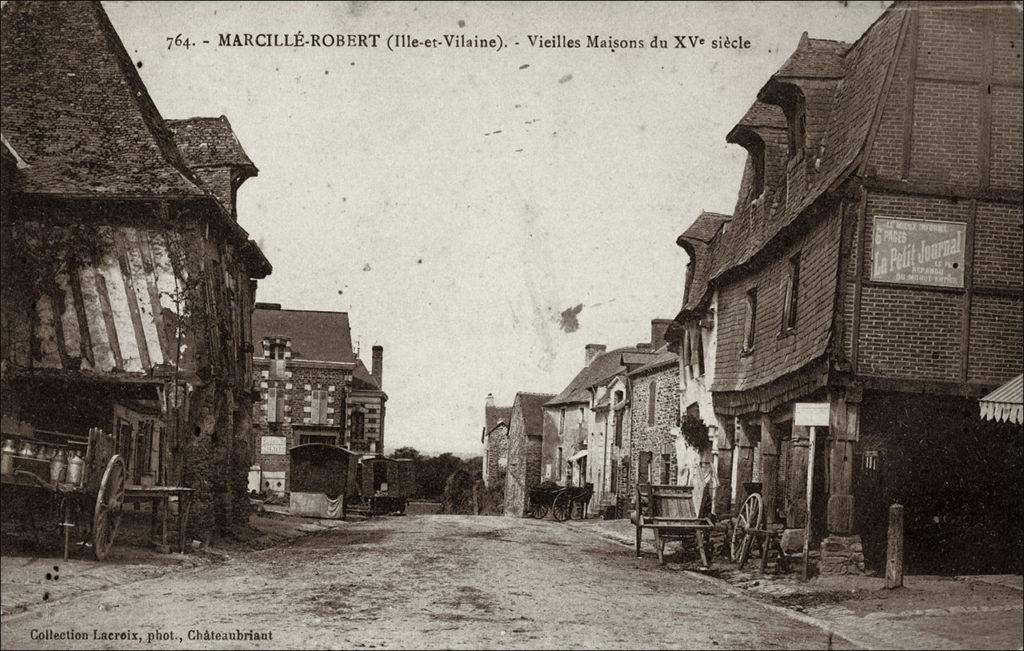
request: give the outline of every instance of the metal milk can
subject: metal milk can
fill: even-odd
[[[67,465],[66,482],[75,485],[80,485],[83,478],[84,461],[77,450],[72,454],[74,455],[69,460]]]
[[[66,475],[67,467],[67,462],[65,453],[62,449],[57,449],[52,457],[50,461],[50,481],[56,483],[63,481]]]
[[[2,461],[0,461],[0,474],[9,475],[14,473],[14,457],[17,453],[17,448],[13,439],[8,439],[3,443],[2,454]]]

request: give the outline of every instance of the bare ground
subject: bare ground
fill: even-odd
[[[6,617],[0,623],[3,648],[87,647],[328,648],[825,648],[830,641],[823,630],[791,619],[647,558],[637,561],[626,548],[554,522],[466,516],[419,516],[375,519],[299,539],[282,547],[237,555],[225,563],[177,572],[78,595],[71,594]],[[272,633],[272,641],[189,640],[190,630],[229,634],[237,629]],[[69,643],[37,639],[41,632],[74,630],[89,637]],[[140,640],[95,640],[93,630],[137,632]],[[172,633],[171,640],[146,642],[150,632]]]

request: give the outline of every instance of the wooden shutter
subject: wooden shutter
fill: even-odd
[[[277,394],[278,392],[276,387],[272,387],[267,389],[266,416],[267,423],[278,422],[277,413]]]
[[[318,423],[325,424],[328,422],[328,411],[329,393],[325,390],[321,390],[319,404]]]

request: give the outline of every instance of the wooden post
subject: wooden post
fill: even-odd
[[[895,503],[890,506],[889,512],[888,537],[886,567],[886,589],[893,589],[903,586],[903,533],[904,508],[902,504]]]
[[[803,553],[802,580],[808,580],[809,551],[812,528],[812,507],[813,489],[814,463],[816,452],[816,427],[812,426],[809,429],[809,442],[808,465],[806,491],[806,502],[807,504]]]

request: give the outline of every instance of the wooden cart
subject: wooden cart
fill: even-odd
[[[762,574],[766,571],[769,554],[774,551],[778,557],[777,568],[780,572],[788,571],[787,555],[783,549],[780,540],[783,530],[781,525],[774,526],[767,524],[764,512],[762,496],[758,493],[752,493],[747,497],[733,521],[730,539],[730,554],[733,561],[737,562],[738,569],[742,570],[753,549],[758,549],[760,553],[760,570]]]
[[[571,520],[577,512],[580,519],[586,519],[589,502],[593,498],[594,487],[591,482],[582,487],[569,486],[558,492],[553,501],[552,512],[555,519],[559,521]]]
[[[632,518],[636,529],[636,557],[641,556],[642,531],[647,528],[654,532],[655,546],[660,564],[664,564],[664,546],[668,539],[682,540],[690,536],[694,537],[703,566],[709,566],[712,554],[712,544],[704,538],[717,526],[714,517],[704,508],[698,509],[693,506],[692,487],[675,485],[657,485],[649,484],[637,486]]]
[[[27,493],[34,491],[49,491],[56,499],[64,540],[64,558],[68,559],[71,542],[71,528],[80,531],[79,544],[83,547],[91,545],[95,556],[99,560],[106,558],[117,534],[125,498],[126,465],[122,457],[113,453],[114,444],[110,436],[95,428],[85,437],[57,432],[37,430],[31,437],[21,434],[10,435],[20,444],[27,442],[34,445],[63,450],[66,454],[74,451],[85,452],[81,480],[75,484],[49,481],[49,462],[37,458],[14,455],[13,473],[0,475],[4,492]]]

